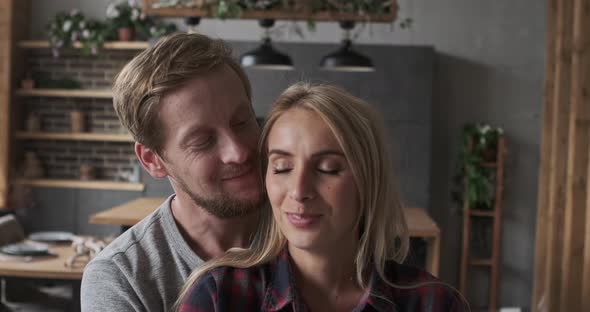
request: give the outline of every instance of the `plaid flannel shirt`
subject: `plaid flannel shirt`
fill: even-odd
[[[190,312],[230,311],[243,312],[257,311],[304,312],[309,311],[296,289],[291,273],[289,255],[286,248],[277,258],[269,263],[249,268],[218,267],[208,272],[195,282],[179,308],[181,312]],[[368,288],[354,312],[367,311],[429,311],[433,312],[452,311],[468,311],[466,307],[452,288],[441,283],[433,283],[408,289],[404,289],[392,287],[380,278],[376,271],[373,271],[369,281]],[[385,273],[389,280],[397,285],[411,285],[423,282],[437,282],[436,278],[424,271],[413,267],[399,264],[392,261],[387,263]]]

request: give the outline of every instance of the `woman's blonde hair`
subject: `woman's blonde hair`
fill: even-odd
[[[385,142],[383,123],[376,110],[362,100],[335,86],[321,84],[297,83],[283,92],[274,103],[263,128],[259,146],[263,177],[266,173],[267,161],[267,138],[274,124],[279,117],[295,108],[308,109],[318,114],[331,129],[346,157],[357,185],[360,202],[360,217],[357,224],[359,231],[359,243],[355,261],[357,283],[365,289],[368,283],[366,273],[374,267],[382,279],[387,281],[384,272],[386,260],[394,260],[401,263],[406,257],[409,246],[409,237],[400,199],[392,175],[392,168]],[[195,270],[187,280],[181,292],[177,305],[181,302],[194,282],[207,271],[220,266],[228,266],[246,268],[266,263],[278,256],[287,241],[274,221],[270,207],[263,207],[260,227],[249,249],[233,248],[221,257],[206,263]]]

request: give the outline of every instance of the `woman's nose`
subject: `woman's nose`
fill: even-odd
[[[299,202],[303,202],[315,198],[315,193],[313,179],[311,174],[307,173],[303,170],[296,170],[292,176],[290,188],[289,193],[289,197],[294,200]]]

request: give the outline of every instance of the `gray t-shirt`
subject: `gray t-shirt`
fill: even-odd
[[[192,270],[204,262],[195,254],[182,237],[173,218],[170,205],[173,194],[155,211],[136,225],[122,234],[95,257],[87,266],[84,271],[81,287],[81,311],[116,311],[120,312],[131,311],[169,311],[176,300],[180,290]]]

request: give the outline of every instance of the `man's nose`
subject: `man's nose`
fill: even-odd
[[[220,148],[221,158],[222,162],[228,164],[232,163],[239,164],[245,163],[249,158],[252,152],[253,147],[249,146],[248,142],[245,138],[235,134],[236,133],[228,133],[224,135],[224,139],[221,141]]]

